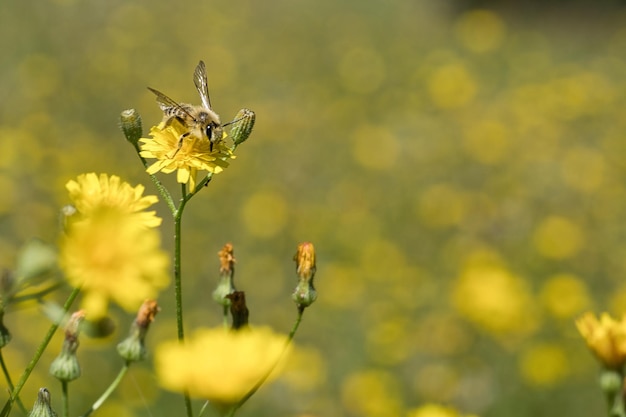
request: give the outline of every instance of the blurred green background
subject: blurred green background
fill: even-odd
[[[199,58],[207,62],[212,103],[225,122],[244,106],[258,113],[253,137],[237,150],[238,158],[188,205],[184,224],[183,267],[187,328],[219,325],[221,310],[210,300],[218,269],[217,252],[226,241],[235,244],[238,288],[246,291],[252,321],[288,333],[296,313],[290,295],[296,283],[292,258],[298,242],[313,241],[318,251],[318,301],[307,311],[296,341],[300,349],[283,379],[263,389],[242,409],[241,416],[359,417],[402,416],[425,402],[439,402],[479,416],[585,416],[605,413],[597,381],[598,367],[572,323],[585,310],[623,314],[626,303],[626,161],[626,117],[626,12],[618,2],[463,2],[390,0],[340,1],[168,1],[3,0],[0,6],[0,188],[0,260],[10,269],[19,247],[33,236],[55,243],[59,234],[58,208],[69,202],[63,184],[84,172],[107,172],[157,193],[118,127],[119,112],[132,106],[142,114],[145,132],[162,118],[149,85],[182,102],[200,103],[191,78]],[[157,390],[149,361],[137,367],[98,415],[118,417],[180,415],[183,409],[180,397]],[[112,310],[120,330],[108,341],[84,341],[80,353],[85,375],[73,385],[73,415],[83,412],[108,384],[120,365],[112,344],[127,333],[128,314]],[[48,325],[34,307],[10,312],[5,319],[15,338],[4,354],[16,378]],[[58,336],[23,394],[29,405],[39,387],[48,386],[57,402],[61,391],[46,369],[62,343]],[[175,336],[171,287],[160,299],[163,309],[149,335],[150,345]],[[172,224],[162,203],[164,245],[171,250]],[[174,178],[163,178],[175,190]]]

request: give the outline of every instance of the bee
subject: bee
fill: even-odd
[[[178,146],[181,147],[183,139],[191,135],[201,139],[205,138],[210,141],[210,150],[212,150],[214,144],[222,138],[223,132],[223,127],[220,121],[220,117],[212,108],[209,95],[205,63],[201,59],[194,70],[194,83],[201,99],[202,105],[194,105],[183,103],[178,103],[159,91],[150,87],[147,88],[156,95],[158,104],[164,114],[164,120],[165,126],[169,125],[176,119],[189,129],[182,135],[181,135]]]

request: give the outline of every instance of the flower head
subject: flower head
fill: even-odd
[[[79,175],[76,180],[69,181],[66,185],[72,203],[81,216],[89,216],[96,211],[107,210],[117,211],[123,214],[134,214],[148,227],[155,227],[161,225],[161,219],[157,217],[155,211],[146,211],[144,210],[158,201],[157,197],[152,195],[143,196],[144,186],[140,185],[133,187],[128,182],[122,182],[119,176],[103,174],[88,173]]]
[[[76,354],[79,345],[79,341],[78,337],[81,324],[85,318],[85,312],[80,310],[72,314],[65,327],[65,335],[62,349],[59,355],[53,361],[50,367],[50,373],[58,379],[66,382],[71,381],[79,377],[81,373],[81,369]]]
[[[153,139],[147,138],[140,139],[141,147],[140,155],[145,158],[158,159],[146,169],[150,175],[160,171],[167,174],[177,171],[177,181],[184,184],[188,184],[191,189],[195,188],[197,171],[205,171],[216,174],[220,172],[229,165],[228,160],[236,158],[231,150],[225,144],[223,139],[212,144],[207,138],[200,138],[196,136],[185,126],[176,119],[172,119],[168,125],[163,123],[151,128],[150,133]]]
[[[118,353],[127,361],[134,361],[143,360],[147,354],[147,350],[145,346],[145,337],[150,325],[155,319],[156,314],[160,311],[160,308],[155,300],[145,300],[139,310],[135,320],[131,326],[129,336],[117,346]]]
[[[314,278],[316,271],[316,259],[313,243],[305,242],[298,245],[297,252],[294,257],[296,264],[296,272],[299,281],[297,286],[292,295],[292,298],[300,310],[309,306],[317,299],[317,292],[314,286]]]
[[[206,399],[218,404],[234,404],[242,398],[275,367],[286,347],[287,337],[283,335],[278,335],[268,328],[248,328],[238,331],[227,331],[221,328],[199,330],[184,344],[174,341],[164,343],[157,347],[155,357],[156,369],[161,385],[170,390],[179,392],[188,391],[191,396]]]
[[[129,311],[134,311],[147,298],[156,298],[157,291],[169,285],[168,270],[169,258],[160,248],[160,236],[156,230],[148,226],[157,226],[162,221],[151,212],[144,212],[145,208],[154,202],[153,198],[141,197],[143,186],[132,187],[126,183],[120,183],[119,178],[102,175],[98,178],[93,173],[78,177],[78,181],[70,181],[67,186],[78,212],[69,218],[66,231],[61,241],[60,263],[71,285],[82,288],[84,295],[82,306],[91,320],[105,316],[109,300],[113,300]]]
[[[596,356],[607,368],[617,370],[621,369],[626,361],[626,316],[623,317],[621,321],[616,321],[604,312],[598,320],[593,313],[588,312],[575,322],[579,331],[585,340],[588,346]]]

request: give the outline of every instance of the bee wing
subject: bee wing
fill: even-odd
[[[203,106],[208,109],[212,109],[208,89],[208,83],[207,79],[206,68],[204,63],[201,59],[198,64],[194,72],[194,83],[200,95]]]
[[[159,91],[154,89],[150,87],[146,87],[157,96],[157,101],[160,107],[164,112],[170,108],[178,110],[188,115],[191,119],[196,120],[185,108],[175,101]]]

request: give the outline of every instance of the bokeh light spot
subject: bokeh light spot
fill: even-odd
[[[347,376],[343,382],[341,388],[341,394],[342,402],[346,410],[349,410],[352,414],[367,417],[396,417],[401,415],[402,405],[400,395],[401,387],[394,375],[388,372],[382,371],[368,370],[353,373]]]
[[[548,343],[542,343],[527,349],[522,355],[519,362],[520,372],[524,379],[531,384],[542,387],[551,386],[556,384],[564,379],[569,373],[570,366],[568,362],[567,355],[561,346]]]
[[[584,235],[580,227],[568,219],[558,216],[550,216],[542,221],[535,230],[533,238],[535,247],[540,254],[548,258],[559,259],[563,259],[571,257],[577,254],[582,248],[584,241]]]
[[[511,133],[507,127],[501,122],[494,120],[480,120],[467,126],[463,136],[465,148],[470,156],[479,162],[488,165],[493,165],[499,163],[506,157],[511,141]]]
[[[275,192],[266,191],[264,192],[258,192],[252,195],[244,204],[241,213],[242,219],[248,231],[253,235],[257,237],[268,238],[276,235],[283,229],[286,223],[288,213],[287,204],[283,197]]]
[[[494,12],[487,10],[472,10],[462,15],[458,20],[456,26],[456,34],[461,43],[468,49],[473,52],[480,53],[488,52],[499,48],[503,42],[506,32],[506,26],[500,17]]]
[[[463,316],[480,328],[497,336],[502,336],[510,334],[526,334],[533,330],[536,325],[532,310],[533,300],[524,280],[512,274],[508,270],[494,266],[474,266],[466,269],[455,282],[452,294],[452,300],[454,305]]]
[[[453,226],[458,224],[464,219],[467,208],[467,199],[463,192],[448,184],[434,184],[425,190],[417,199],[415,206],[416,213],[423,223],[432,227],[439,228]]]
[[[545,308],[554,316],[561,319],[570,319],[582,313],[589,308],[591,304],[590,295],[584,281],[580,278],[571,274],[558,274],[548,278],[540,292],[540,298]]]
[[[428,81],[428,90],[434,105],[442,109],[450,109],[462,107],[466,105],[472,101],[478,88],[476,82],[473,77],[463,65],[459,64],[447,64],[436,69]]]
[[[355,161],[365,168],[373,170],[388,170],[393,168],[397,162],[399,151],[399,147],[398,142],[394,135],[387,129],[383,127],[370,125],[364,125],[357,128],[352,135],[352,153]]]

